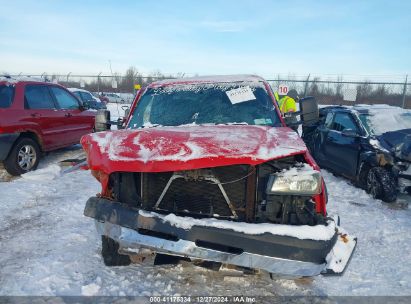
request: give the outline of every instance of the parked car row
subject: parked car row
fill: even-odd
[[[0,77],[0,161],[11,175],[19,175],[35,169],[38,165],[42,153],[79,143],[81,136],[92,132],[94,128],[96,111],[89,110],[89,104],[82,101],[82,94],[88,92],[81,92],[80,99],[64,87],[54,83],[39,81],[30,78],[20,79],[15,79],[8,77]]]

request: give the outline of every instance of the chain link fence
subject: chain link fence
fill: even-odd
[[[50,75],[44,73],[40,75],[26,75],[28,74],[9,75],[13,77],[30,77],[60,84],[68,88],[78,88],[87,90],[91,92],[102,92],[125,93],[135,93],[135,85],[138,84],[142,87],[154,81],[171,78],[176,78],[178,77],[173,75],[169,76],[162,76],[164,75],[156,76],[128,75],[124,76],[118,75],[75,75],[70,73],[66,75],[58,75],[54,74]]]
[[[300,96],[315,96],[320,104],[327,105],[345,105],[368,104],[385,104],[407,108],[411,108],[411,84],[406,81],[402,82],[359,81],[327,80],[322,80],[318,78],[311,79],[299,80],[291,79],[272,79],[268,80],[274,91],[279,91],[278,88],[285,85],[289,89],[296,89]]]
[[[345,80],[341,77],[323,80],[321,77],[292,77],[294,76],[282,77],[267,79],[274,91],[278,91],[279,85],[286,85],[290,89],[296,89],[300,96],[315,96],[320,104],[329,105],[379,104],[385,104],[407,108],[411,108],[411,83],[408,83],[406,78],[402,81],[372,81],[368,80],[360,81]],[[92,92],[136,93],[135,84],[139,84],[143,87],[148,84],[154,81],[171,78],[178,78],[184,76],[184,74],[172,75],[163,75],[159,73],[149,76],[143,76],[139,74],[131,74],[123,76],[119,75],[74,75],[70,73],[66,75],[49,75],[45,74],[39,75],[10,75],[13,76],[27,76],[45,79],[61,84],[68,87],[82,88]]]

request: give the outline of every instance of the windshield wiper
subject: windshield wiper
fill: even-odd
[[[249,125],[248,123],[244,122],[233,122],[231,123],[220,123],[218,124],[225,125]]]
[[[152,128],[159,127],[160,125],[160,127],[163,125],[157,124],[145,123],[147,124],[143,124],[142,128]]]

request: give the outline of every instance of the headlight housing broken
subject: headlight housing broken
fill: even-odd
[[[289,174],[279,173],[270,175],[267,187],[266,193],[269,195],[292,195],[309,196],[316,195],[321,193],[321,174],[315,171],[307,172],[301,171],[295,174]]]

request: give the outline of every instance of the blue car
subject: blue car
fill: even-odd
[[[384,105],[374,105],[372,106],[357,106],[353,107],[333,106],[321,108],[318,122],[311,126],[303,128],[303,137],[312,155],[320,166],[351,180],[358,186],[370,193],[374,198],[393,203],[397,197],[398,191],[404,191],[411,195],[411,111]]]
[[[106,109],[106,104],[96,97],[92,95],[89,91],[81,89],[73,88],[68,88],[68,90],[72,92],[83,104],[87,104],[88,108],[96,110],[105,109]]]

